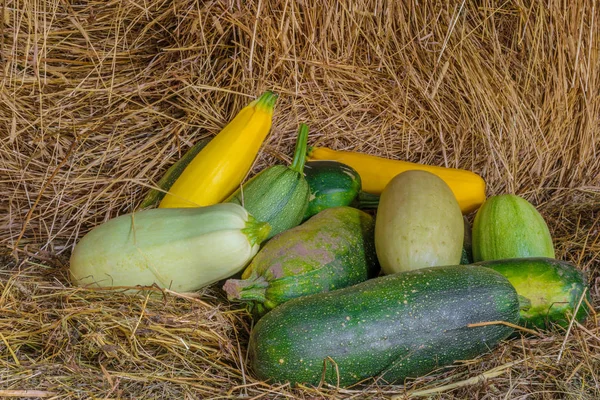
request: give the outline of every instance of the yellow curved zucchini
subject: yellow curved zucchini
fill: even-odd
[[[273,93],[268,91],[241,110],[231,122],[209,142],[190,163],[171,187],[161,202],[158,208],[175,208],[196,207],[212,205],[223,201],[236,190],[249,171],[257,155],[259,150],[271,128],[273,112],[277,96]]]

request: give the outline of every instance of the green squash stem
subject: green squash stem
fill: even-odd
[[[522,311],[526,311],[530,309],[532,304],[530,300],[524,296],[520,295],[518,295],[519,305],[519,309]]]
[[[308,126],[303,123],[300,126],[298,135],[296,145],[293,162],[289,168],[292,170],[302,174],[304,169],[305,161],[306,163],[307,148]]]
[[[232,279],[227,280],[223,287],[223,289],[226,293],[229,300],[233,300],[254,301],[262,303],[266,301],[265,293],[269,284],[263,276],[255,276],[248,279],[242,280]]]
[[[356,200],[357,204],[357,208],[362,209],[377,209],[379,202],[380,197],[381,196],[361,191],[360,191],[358,195]]]
[[[269,235],[271,231],[271,226],[268,222],[259,221],[253,217],[254,216],[249,215],[245,227],[240,231],[247,236],[248,240],[252,246],[262,243]]]
[[[253,105],[257,107],[258,108],[262,108],[266,110],[272,110],[274,107],[278,97],[278,95],[271,91],[266,91],[258,98],[251,103],[251,105]]]

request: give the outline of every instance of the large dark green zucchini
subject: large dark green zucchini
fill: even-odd
[[[323,375],[328,384],[347,386],[370,377],[380,376],[384,381],[401,383],[405,378],[421,376],[458,360],[470,359],[487,352],[512,333],[513,329],[503,323],[469,328],[469,324],[493,321],[517,322],[519,318],[519,301],[515,289],[505,277],[489,268],[470,266],[431,267],[377,278],[343,289],[290,300],[265,315],[256,325],[251,333],[249,347],[251,365],[256,376],[272,383],[319,384]]]
[[[336,207],[325,209],[301,225],[284,232],[275,237],[262,248],[245,270],[241,280],[229,279],[222,288],[227,292],[229,300],[249,302],[250,310],[258,318],[275,307],[291,299],[312,294],[334,290],[353,285],[374,277],[379,272],[374,243],[374,218],[362,211],[349,207]]]
[[[531,303],[529,307],[521,311],[520,325],[532,328],[549,329],[554,325],[565,327],[569,325],[571,319],[587,285],[587,280],[584,274],[573,265],[567,262],[549,258],[538,258],[510,259],[482,262],[476,264],[491,268],[505,276],[516,289],[517,293],[527,299]],[[591,299],[589,290],[576,315],[576,320],[581,322],[588,316]]]
[[[309,188],[303,173],[305,163],[308,129],[304,123],[300,125],[293,162],[291,166],[277,165],[265,169],[253,177],[225,201],[241,205],[257,220],[269,223],[271,229],[270,238],[301,223],[309,201]]]
[[[355,200],[361,189],[361,183],[360,176],[356,170],[340,162],[334,161],[320,160],[322,161],[307,161],[304,170],[304,174],[310,189],[310,197],[307,209],[305,213],[304,219],[307,219],[325,209],[333,207],[348,206]]]

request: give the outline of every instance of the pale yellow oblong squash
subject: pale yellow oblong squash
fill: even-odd
[[[404,172],[394,177],[382,192],[376,216],[375,233],[375,244],[377,256],[384,274],[390,274],[435,266],[458,265],[461,259],[464,236],[464,221],[458,204],[447,184],[441,179],[430,172],[413,170]]]
[[[121,286],[154,285],[180,292],[192,291],[233,275],[243,269],[259,250],[260,245],[267,237],[270,227],[267,223],[257,221],[241,206],[231,203],[222,203],[207,207],[176,209],[152,209],[119,216],[96,227],[86,234],[76,245],[70,260],[70,274],[73,283],[78,286],[106,287]]]
[[[240,111],[229,124],[210,141],[187,166],[171,187],[160,203],[159,208],[177,208],[207,206],[222,202],[238,188],[250,169],[271,127],[274,108],[277,97],[274,93],[267,91]]]

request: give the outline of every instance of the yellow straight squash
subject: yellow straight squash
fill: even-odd
[[[277,97],[274,93],[267,91],[240,111],[231,122],[208,143],[189,164],[174,183],[161,202],[158,208],[175,208],[196,207],[212,205],[223,201],[236,190],[249,171],[257,155],[259,150],[271,128],[273,112]]]
[[[449,186],[457,200],[463,214],[467,214],[477,209],[485,200],[486,196],[485,192],[486,186],[485,181],[478,175],[470,171],[459,169],[434,166],[384,158],[351,151],[338,151],[323,147],[309,147],[307,154],[309,160],[331,160],[340,162],[354,168],[359,174],[361,178],[363,191],[374,194],[381,194],[388,183],[397,175],[408,170],[419,170],[426,171],[438,176]]]

